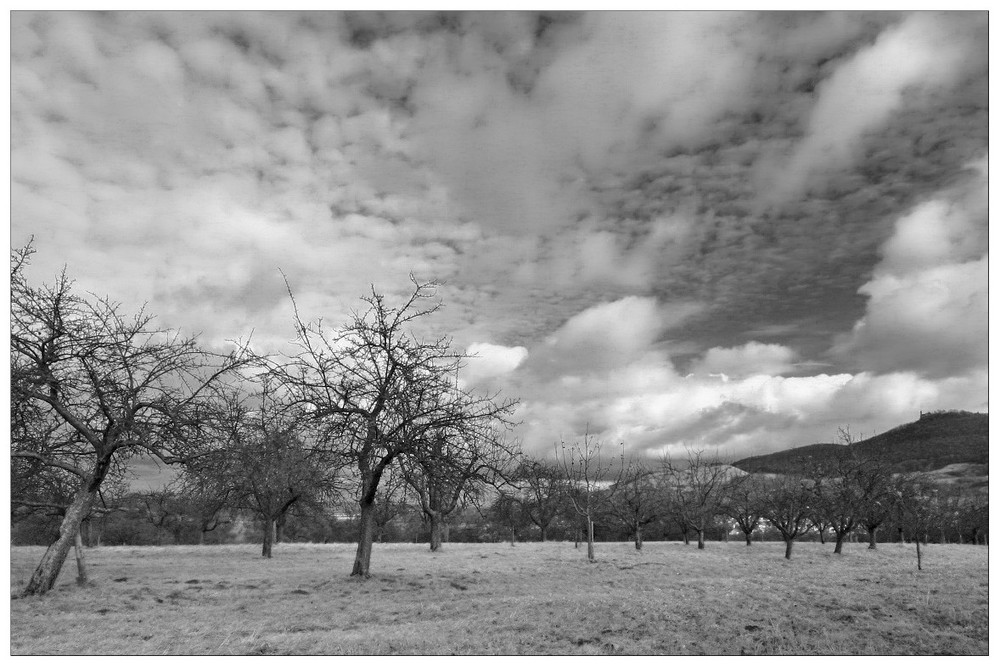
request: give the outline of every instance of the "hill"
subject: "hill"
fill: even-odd
[[[960,470],[980,474],[988,464],[988,414],[954,411],[923,413],[918,421],[896,427],[876,436],[849,445],[861,453],[876,453],[884,457],[896,472],[930,472],[948,468],[948,475],[954,477]],[[802,472],[810,463],[834,457],[845,445],[829,443],[819,443],[740,460],[732,465],[747,472],[787,474]]]

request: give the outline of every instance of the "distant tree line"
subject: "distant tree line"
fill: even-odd
[[[882,461],[851,456],[822,464],[801,476],[746,474],[696,451],[679,460],[641,461],[616,458],[601,461],[604,479],[592,480],[589,504],[592,528],[588,528],[586,491],[559,462],[522,456],[503,484],[488,486],[490,494],[461,497],[443,518],[428,513],[419,490],[425,482],[411,483],[395,469],[375,501],[374,542],[422,542],[439,549],[446,542],[479,542],[568,540],[593,543],[630,540],[640,550],[645,541],[680,540],[702,548],[710,541],[785,541],[789,557],[795,541],[829,542],[834,553],[840,553],[845,542],[859,542],[876,549],[878,542],[986,543],[989,499],[985,492],[932,482],[918,474],[893,474]],[[253,489],[250,479],[262,473],[249,465],[241,475],[226,472],[232,487],[214,495],[205,491],[204,481],[188,474],[162,489],[140,493],[125,490],[106,498],[81,524],[84,546],[113,545],[213,544],[257,542],[268,545],[285,542],[355,542],[361,517],[351,501],[335,494],[321,497],[311,489],[302,503],[287,503],[294,495],[275,493],[273,506],[239,488]],[[49,544],[58,534],[61,512],[16,504],[11,538],[15,544]],[[274,514],[264,508],[287,506],[285,512]]]

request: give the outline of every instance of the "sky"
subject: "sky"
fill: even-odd
[[[284,273],[304,318],[344,324],[371,286],[397,300],[409,292],[409,275],[439,282],[440,310],[420,333],[450,335],[455,348],[472,355],[461,377],[464,388],[519,398],[516,434],[529,454],[543,456],[590,433],[611,448],[654,457],[700,450],[730,459],[836,439],[839,426],[868,437],[942,408],[987,412],[988,294],[988,22],[986,12],[721,12],[463,13],[15,12],[10,15],[11,246],[35,240],[31,278],[49,281],[64,265],[80,290],[113,297],[132,313],[144,303],[160,324],[195,334],[213,350],[250,335],[257,351],[288,352],[294,332]]]

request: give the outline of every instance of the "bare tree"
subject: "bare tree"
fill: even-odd
[[[429,434],[473,423],[506,426],[516,402],[492,396],[477,396],[458,389],[457,374],[464,356],[451,350],[449,338],[422,340],[410,331],[415,322],[438,311],[440,302],[427,303],[434,297],[436,284],[414,281],[413,293],[398,307],[390,306],[383,295],[375,291],[363,299],[368,308],[340,330],[329,331],[320,320],[304,323],[295,307],[296,353],[284,363],[266,362],[271,375],[319,427],[322,445],[339,454],[352,470],[358,486],[359,534],[352,576],[368,577],[375,525],[374,516],[376,499],[383,474],[402,456],[422,449]]]
[[[464,421],[452,427],[440,429],[427,434],[420,447],[415,447],[400,457],[399,463],[405,479],[419,500],[421,509],[430,524],[430,551],[438,551],[442,544],[442,534],[449,516],[468,501],[473,499],[486,487],[495,487],[505,481],[511,475],[513,464],[517,457],[517,448],[504,440],[501,433],[491,433],[488,428],[476,428],[473,421]]]
[[[692,529],[687,512],[684,507],[677,500],[676,495],[671,487],[665,484],[665,489],[664,493],[666,497],[667,513],[680,530],[685,547],[690,545],[690,534]]]
[[[808,530],[813,493],[807,480],[786,476],[775,479],[768,479],[764,485],[764,518],[779,531],[786,545],[785,558],[791,560],[792,548],[795,540]]]
[[[273,546],[278,537],[278,525],[295,505],[319,505],[336,493],[336,466],[327,450],[309,446],[300,416],[272,390],[265,377],[259,391],[246,393],[235,390],[230,393],[227,438],[220,456],[205,460],[213,466],[207,471],[228,486],[228,495],[236,505],[252,512],[261,520],[263,526],[262,557],[271,558]]]
[[[410,509],[407,499],[407,487],[405,479],[399,470],[390,466],[383,478],[375,499],[373,515],[375,538],[378,542],[382,542],[386,528],[392,520]]]
[[[641,550],[643,543],[643,528],[657,519],[663,513],[663,504],[661,498],[661,492],[656,483],[654,472],[643,462],[632,459],[626,463],[623,450],[622,459],[622,470],[610,497],[609,510],[626,528],[633,536],[636,550]]]
[[[831,524],[825,511],[818,504],[814,506],[809,518],[810,527],[816,530],[820,543],[826,545],[827,532],[831,529]]]
[[[965,528],[969,529],[972,545],[987,544],[987,535],[985,531],[989,528],[988,509],[988,492],[981,492],[970,490],[961,494],[958,506],[958,522],[960,540]]]
[[[511,488],[501,488],[497,496],[484,514],[484,518],[502,525],[509,534],[511,546],[515,546],[517,528],[524,523],[525,510],[522,500],[516,495],[517,491]]]
[[[137,494],[142,506],[146,520],[154,527],[156,544],[162,545],[164,532],[173,529],[175,536],[175,543],[178,532],[176,529],[182,518],[180,504],[174,482],[158,489],[153,489]]]
[[[30,286],[23,272],[32,251],[30,246],[11,252],[11,391],[13,403],[30,405],[53,416],[60,425],[58,434],[45,442],[35,442],[33,448],[20,448],[15,441],[12,458],[32,459],[45,466],[64,470],[80,481],[65,515],[58,539],[46,551],[22,594],[42,595],[52,588],[83,520],[89,512],[106,478],[117,465],[125,466],[130,458],[143,452],[169,464],[186,460],[206,443],[212,408],[212,393],[229,372],[243,363],[242,350],[226,356],[202,352],[195,339],[153,326],[152,317],[141,311],[131,318],[123,314],[120,305],[105,298],[84,299],[73,292],[71,282],[63,272],[51,286]]]
[[[901,527],[913,540],[916,546],[917,569],[922,571],[922,559],[921,542],[926,543],[928,539],[928,534],[941,519],[941,491],[926,475],[919,473],[910,473],[899,479],[897,488],[899,493],[898,520]]]
[[[705,549],[704,533],[707,527],[716,515],[720,513],[725,483],[731,475],[729,466],[721,461],[717,456],[707,457],[700,451],[689,451],[686,460],[677,463],[666,456],[661,462],[662,473],[668,486],[670,499],[674,511],[678,513],[683,524],[695,530],[698,537],[698,549]]]
[[[740,476],[732,476],[725,484],[722,491],[721,510],[727,516],[733,519],[745,536],[746,546],[752,546],[752,535],[759,525],[764,513],[764,502],[763,498],[764,484],[762,477],[752,474]]]
[[[182,510],[194,525],[198,532],[198,543],[204,544],[208,533],[231,521],[226,511],[234,509],[234,488],[230,480],[224,473],[226,469],[225,452],[220,452],[213,457],[212,453],[198,461],[199,465],[185,466],[178,480],[179,488],[178,494],[182,499]]]
[[[33,516],[42,516],[63,519],[72,504],[82,480],[79,476],[63,467],[47,465],[41,456],[11,456],[11,523],[17,523]],[[66,427],[62,418],[55,412],[36,402],[12,399],[11,412],[11,446],[13,452],[61,452],[64,461],[80,468],[86,466],[85,455],[77,455],[78,450],[86,451],[79,433]],[[126,472],[121,465],[112,465],[109,469],[98,495],[99,500],[82,520],[78,534],[81,538],[77,551],[77,565],[83,565],[82,545],[89,545],[89,534],[92,520],[110,510],[109,501],[116,502],[127,490]],[[86,583],[86,573],[80,569],[78,582]]]
[[[601,456],[601,443],[587,431],[584,436],[583,441],[568,447],[564,444],[555,450],[562,474],[567,483],[567,496],[576,514],[585,521],[587,540],[587,559],[592,562],[596,560],[594,546],[594,519],[601,502],[601,491],[609,486],[606,479],[612,468],[610,462],[603,462]]]
[[[893,492],[894,484],[890,466],[879,453],[859,451],[854,445],[855,441],[848,427],[839,428],[839,438],[844,446],[835,456],[809,462],[806,466],[813,481],[813,524],[821,530],[831,528],[836,540],[834,553],[841,554],[844,540],[859,526],[864,526],[868,532],[870,549],[876,549],[876,531],[892,513],[898,500]]]
[[[557,466],[542,461],[528,459],[523,462],[515,476],[521,489],[520,498],[520,505],[527,519],[540,529],[542,543],[546,541],[548,529],[561,512],[564,505],[566,490],[566,482]]]
[[[35,459],[12,457],[11,462],[12,467],[11,486],[11,512],[12,524],[37,516],[49,517],[63,521],[67,511],[72,505],[80,483],[79,477],[59,468],[46,466]],[[90,542],[84,536],[94,518],[111,510],[105,503],[110,494],[116,501],[122,490],[122,481],[119,475],[107,483],[98,496],[100,503],[95,503],[83,518],[73,538],[73,545],[77,567],[77,583],[84,586],[88,581],[84,550],[85,542]],[[16,449],[32,451],[36,449],[26,445],[25,441],[14,435],[12,440]]]
[[[831,529],[835,537],[835,554],[842,554],[843,542],[859,523],[864,510],[864,499],[859,481],[861,462],[847,446],[834,457],[813,463],[808,473],[812,481],[811,520],[814,526]],[[850,444],[849,432],[841,430],[842,437]]]
[[[877,531],[883,525],[896,513],[899,497],[895,479],[889,464],[883,457],[875,453],[858,453],[859,464],[855,472],[855,480],[860,494],[859,503],[858,523],[867,530],[869,540],[868,549],[873,550],[877,549]]]

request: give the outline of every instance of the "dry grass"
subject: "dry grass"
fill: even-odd
[[[830,545],[798,544],[792,562],[783,560],[783,544],[710,543],[705,551],[675,543],[647,543],[640,554],[628,544],[597,544],[598,563],[591,564],[570,544],[449,544],[438,554],[414,544],[375,545],[371,580],[349,579],[353,545],[276,545],[274,560],[260,559],[256,545],[88,549],[92,585],[75,586],[75,565],[70,558],[54,591],[39,599],[11,599],[11,654],[845,654],[986,654],[988,650],[988,549],[980,547],[932,545],[926,548],[924,572],[916,572],[912,545],[884,544],[875,552],[850,543],[842,556],[834,556]],[[41,548],[11,548],[11,594],[22,588],[42,553]]]

